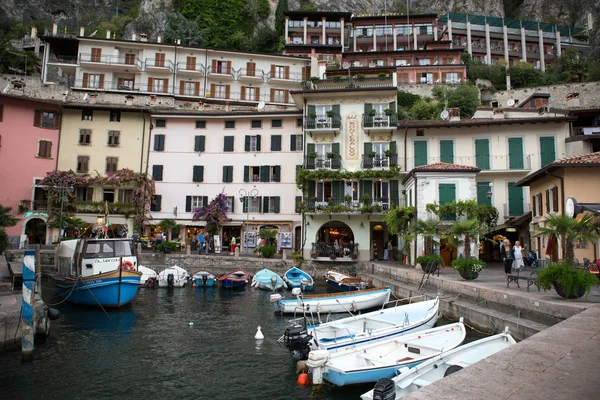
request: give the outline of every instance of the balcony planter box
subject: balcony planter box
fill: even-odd
[[[393,111],[390,109],[385,109],[384,111],[385,115],[390,116],[392,115]]]
[[[327,111],[326,114],[327,117],[332,118],[335,116],[335,112],[333,111]]]
[[[371,109],[368,111],[368,115],[370,116],[374,116],[376,115],[376,111],[375,109]]]

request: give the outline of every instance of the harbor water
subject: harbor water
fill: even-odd
[[[79,307],[64,303],[56,307],[61,311],[61,317],[52,323],[50,338],[36,342],[35,360],[22,365],[18,351],[0,355],[0,387],[3,399],[173,399],[315,399],[332,400],[359,399],[359,395],[373,388],[373,384],[344,387],[333,387],[328,385],[301,387],[297,385],[296,365],[287,349],[277,341],[289,324],[290,317],[274,313],[269,298],[271,293],[248,287],[236,290],[213,288],[194,288],[190,286],[180,289],[141,289],[134,302],[119,310]],[[47,303],[56,302],[51,290],[44,290]],[[325,282],[317,282],[315,293],[327,291]],[[264,336],[263,340],[254,340],[258,325]],[[467,340],[473,340],[481,336],[469,330]],[[437,325],[451,322],[441,319]]]

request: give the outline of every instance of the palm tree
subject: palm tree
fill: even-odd
[[[480,222],[476,219],[468,219],[470,220],[465,220],[454,222],[447,238],[448,241],[458,248],[459,245],[464,243],[464,258],[469,259],[471,256],[471,245],[472,239],[477,237],[480,233]],[[460,239],[464,236],[464,240]]]
[[[567,261],[572,262],[574,258],[574,252],[573,247],[575,241],[579,240],[583,240],[591,242],[595,242],[600,234],[600,227],[593,224],[594,215],[590,214],[584,214],[582,218],[578,220],[567,216],[563,214],[559,215],[548,214],[546,218],[546,225],[538,227],[535,236],[549,236],[556,235],[561,241],[561,245],[563,252],[563,259]]]
[[[425,240],[425,255],[431,255],[433,251],[433,238],[440,235],[441,231],[438,220],[422,220],[418,219],[411,227],[411,230],[414,234],[423,236]]]

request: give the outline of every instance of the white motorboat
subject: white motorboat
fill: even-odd
[[[149,267],[141,266],[142,265],[138,266],[138,272],[142,272],[142,276],[140,280],[140,286],[146,286],[155,285],[157,280],[158,280],[158,273]]]
[[[172,266],[166,268],[158,274],[158,279],[159,287],[177,287],[179,288],[184,287],[185,283],[189,280],[190,276],[186,269],[182,268],[178,266]]]

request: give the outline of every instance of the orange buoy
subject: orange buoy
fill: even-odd
[[[306,386],[310,384],[310,382],[309,377],[307,373],[301,373],[298,377],[298,378],[297,382],[299,386]]]

